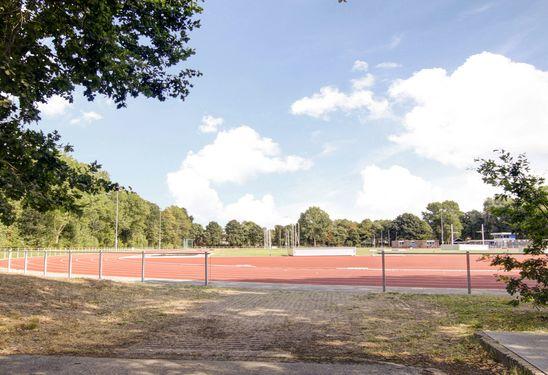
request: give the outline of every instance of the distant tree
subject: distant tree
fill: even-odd
[[[16,221],[14,201],[21,201],[22,207],[29,207],[42,212],[55,209],[79,211],[80,192],[97,193],[107,186],[94,175],[99,166],[94,163],[84,168],[76,168],[64,159],[62,153],[72,151],[72,146],[62,144],[58,132],[47,133],[27,127],[40,119],[40,104],[57,95],[71,102],[77,86],[90,102],[99,94],[111,98],[118,108],[126,106],[127,97],[143,96],[163,100],[167,97],[185,98],[192,86],[190,80],[200,73],[194,70],[182,68],[182,63],[195,53],[188,45],[189,33],[200,24],[194,17],[202,11],[195,0],[152,1],[102,0],[92,1],[40,0],[5,0],[0,3],[0,140],[0,221],[7,225]]]
[[[373,222],[369,219],[364,219],[363,221],[359,223],[358,227],[358,231],[360,240],[360,245],[363,246],[369,245],[371,246],[373,245],[373,241],[374,237],[376,241],[376,239],[375,232]]]
[[[503,232],[510,232],[514,230],[508,216],[505,212],[504,207],[511,203],[509,200],[504,198],[490,197],[485,200],[483,205],[484,209],[485,230],[488,235],[492,233]]]
[[[272,234],[272,242],[274,246],[276,246],[281,247],[285,245],[285,240],[286,238],[285,233],[284,226],[280,225],[274,225],[274,230]]]
[[[417,240],[423,240],[432,238],[433,234],[432,230],[429,224],[421,219],[417,216],[410,213],[404,213],[395,218],[392,222],[391,228],[392,228],[391,232],[394,232],[394,238],[404,239]]]
[[[246,241],[246,234],[244,228],[241,223],[236,220],[231,220],[226,224],[225,228],[226,240],[230,246],[240,247],[243,246]]]
[[[217,246],[221,245],[223,238],[223,229],[216,221],[212,221],[208,223],[205,229],[205,235],[204,233],[205,242],[207,246]]]
[[[311,207],[301,214],[299,220],[300,232],[301,240],[316,247],[318,243],[324,244],[326,242],[329,229],[331,225],[331,220],[328,214],[318,207]]]
[[[529,163],[524,154],[516,157],[505,151],[498,151],[498,159],[479,159],[478,171],[483,177],[483,181],[502,190],[502,193],[496,195],[494,199],[506,203],[493,208],[493,213],[506,218],[518,234],[531,240],[529,245],[524,249],[524,253],[531,256],[523,260],[519,260],[511,255],[499,255],[494,257],[492,261],[493,265],[501,266],[505,271],[519,271],[519,276],[504,275],[499,278],[506,283],[508,293],[516,296],[515,303],[524,302],[532,302],[536,304],[545,306],[548,302],[548,256],[545,252],[548,247],[548,189],[543,178],[532,174]]]
[[[176,206],[170,206],[162,211],[162,247],[166,248],[170,247],[177,248],[182,248],[184,239],[189,239],[191,236],[192,222],[186,210],[186,209]]]
[[[205,239],[205,231],[202,225],[198,223],[192,223],[190,236],[194,241],[194,246],[203,246],[206,244]]]
[[[330,227],[328,236],[329,240],[329,244],[335,246],[359,246],[361,242],[358,224],[350,220],[344,219],[339,219],[334,221]]]
[[[262,227],[255,223],[251,221],[245,221],[242,223],[243,231],[245,236],[246,242],[245,240],[246,245],[254,247],[256,246],[260,246],[264,244],[264,232]]]
[[[462,217],[462,223],[463,227],[461,235],[463,239],[481,239],[481,225],[485,223],[485,217],[484,213],[476,210],[470,210],[472,211],[465,212]],[[484,226],[484,232],[487,230]]]
[[[453,225],[454,238],[457,238],[461,236],[462,228],[461,218],[463,214],[460,209],[458,203],[450,200],[447,200],[442,202],[433,202],[428,204],[425,211],[422,214],[425,221],[429,224],[433,231],[435,236],[441,240],[441,235],[442,231],[441,224],[443,220],[443,235],[444,243],[450,242],[451,224]]]

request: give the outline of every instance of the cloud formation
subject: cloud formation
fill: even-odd
[[[53,95],[44,103],[38,103],[37,106],[38,110],[44,115],[48,117],[52,117],[64,114],[71,105],[69,101],[58,95]]]
[[[210,115],[204,115],[202,118],[201,125],[200,123],[199,130],[203,133],[214,133],[218,131],[220,126],[222,125],[224,121],[223,118],[219,117],[215,117]]]
[[[81,116],[77,117],[74,118],[70,120],[70,124],[78,124],[82,123],[85,124],[89,124],[95,121],[101,120],[103,117],[102,115],[96,112],[92,111],[87,111],[89,112],[83,112]]]
[[[548,152],[547,142],[548,136],[548,72],[542,71],[529,64],[515,62],[501,55],[485,52],[468,58],[465,63],[451,73],[441,68],[423,69],[407,79],[397,81],[389,88],[389,95],[393,100],[412,105],[403,116],[404,131],[389,137],[393,142],[411,149],[418,154],[441,163],[462,168],[471,165],[476,157],[483,157],[491,154],[493,149],[503,148],[511,152],[547,156]]]
[[[420,216],[429,202],[451,199],[458,202],[462,210],[470,210],[476,208],[481,208],[485,198],[495,193],[494,188],[484,184],[479,175],[474,172],[462,172],[450,178],[439,179],[433,182],[413,174],[407,169],[398,165],[393,165],[388,168],[381,168],[375,165],[368,165],[361,171],[362,185],[357,196],[356,203],[364,217],[376,219],[392,219],[403,212],[409,212]]]
[[[377,68],[386,69],[392,69],[397,68],[402,66],[401,64],[394,62],[382,62],[374,66]]]
[[[356,60],[353,64],[352,70],[355,71],[362,71],[364,72],[368,70],[368,66],[369,66],[367,62],[360,60]]]
[[[228,217],[242,217],[236,212],[249,213],[255,211],[254,215],[262,215],[262,220],[256,220],[264,225],[277,218],[276,214],[270,217],[275,211],[274,200],[272,196],[266,195],[258,199],[248,193],[234,203],[225,206],[219,196],[213,185],[229,183],[241,184],[258,175],[265,174],[293,172],[310,168],[312,162],[302,157],[294,155],[283,156],[278,144],[269,138],[263,137],[253,129],[247,126],[241,126],[228,130],[219,132],[214,141],[195,153],[191,151],[188,153],[179,170],[168,174],[167,179],[168,186],[178,205],[186,207],[199,221],[204,222],[214,219],[226,221]]]
[[[349,113],[359,110],[366,110],[372,118],[379,118],[389,114],[389,104],[387,100],[383,98],[375,99],[373,91],[353,88],[355,89],[348,93],[341,92],[338,88],[330,86],[326,86],[321,88],[319,92],[315,93],[311,96],[302,98],[294,102],[291,107],[291,113],[295,115],[305,115],[326,120],[329,114],[338,111]],[[367,77],[365,81],[353,82],[359,87],[370,83]]]

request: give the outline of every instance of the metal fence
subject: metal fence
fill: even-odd
[[[217,257],[212,260],[208,250],[191,251],[180,249],[69,249],[65,250],[51,249],[0,249],[0,269],[10,272],[56,277],[78,277],[137,281],[156,280],[191,281],[207,285],[211,281],[331,285],[374,286],[383,291],[393,290],[397,291],[403,288],[458,289],[471,293],[479,289],[501,289],[505,286],[497,280],[497,276],[505,273],[490,265],[485,256],[505,254],[510,252],[442,252],[429,253],[408,251],[381,251],[373,256],[339,257]],[[527,257],[521,253],[511,252],[517,257]]]
[[[142,281],[158,279],[168,279],[172,276],[179,280],[184,279],[203,282],[204,286],[209,284],[208,269],[209,251],[194,251],[171,249],[145,249],[138,251],[134,249],[108,249],[1,249],[0,267],[9,273],[13,272],[46,276],[73,278],[77,277],[96,278],[100,280],[105,278],[105,267],[108,267],[107,278],[125,280],[138,280]],[[171,257],[186,257],[204,258],[192,266],[195,267],[188,273],[181,269],[170,269],[165,273],[166,277],[158,277],[158,265],[153,260]],[[126,254],[126,258],[132,260],[130,267],[122,265],[113,264],[112,260],[119,257],[121,253]],[[147,270],[149,266],[155,269],[154,277],[147,277]],[[140,263],[137,268],[135,263]],[[166,266],[159,263],[160,267]]]

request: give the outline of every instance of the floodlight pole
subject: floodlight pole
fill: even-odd
[[[444,242],[444,235],[443,218],[443,208],[441,208],[440,211],[440,217],[441,235],[441,243],[443,246]]]
[[[162,227],[162,211],[160,207],[159,216],[159,234],[158,247],[159,251],[161,249],[161,245]]]
[[[119,190],[117,187],[116,194],[116,202],[115,221],[115,242],[114,246],[117,251],[118,247],[118,230],[119,210]]]
[[[451,245],[455,244],[454,243],[454,235],[453,224],[451,224]]]
[[[481,231],[482,241],[482,245],[486,244],[485,243],[484,228],[484,224],[481,224]]]

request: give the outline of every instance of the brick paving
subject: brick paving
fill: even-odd
[[[139,357],[213,358],[234,359],[275,359],[282,360],[317,359],[320,352],[322,360],[332,360],[359,359],[363,354],[360,337],[359,320],[365,310],[353,293],[288,291],[230,290],[212,300],[204,302],[197,307],[183,312],[170,322],[169,326],[138,344],[121,350],[117,353],[122,356]]]

